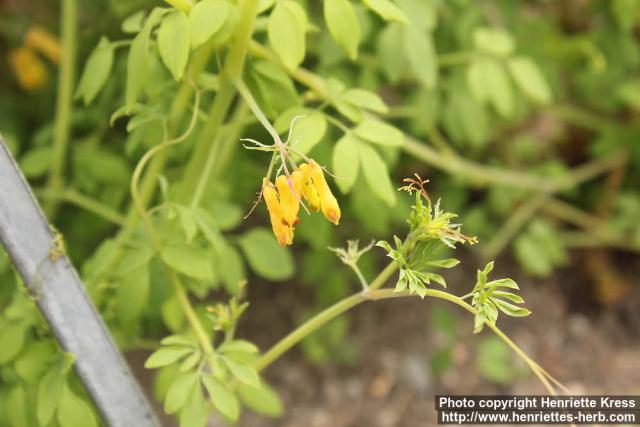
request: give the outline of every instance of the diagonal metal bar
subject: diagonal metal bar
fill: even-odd
[[[40,295],[36,302],[63,349],[76,355],[75,369],[105,420],[110,427],[156,427],[160,425],[154,416],[145,398],[122,356],[113,341],[106,327],[86,293],[74,268],[66,256],[53,259],[49,258],[54,235],[27,183],[0,136],[0,241],[26,284],[37,284]],[[44,261],[49,265],[41,269]]]

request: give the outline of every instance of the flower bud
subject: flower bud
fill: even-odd
[[[313,160],[309,162],[310,174],[312,182],[319,196],[321,209],[325,217],[330,221],[336,225],[338,225],[340,219],[341,213],[338,203],[326,181],[321,167]]]

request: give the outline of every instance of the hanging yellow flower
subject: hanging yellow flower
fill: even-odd
[[[311,211],[317,212],[320,208],[320,201],[318,193],[311,181],[310,169],[309,164],[305,163],[299,166],[299,170],[303,175],[303,186],[302,191],[304,199],[308,202],[308,205]]]
[[[293,229],[287,223],[284,218],[282,209],[277,190],[271,182],[264,178],[263,181],[262,192],[269,214],[273,232],[281,245],[284,246],[292,244],[293,238]]]
[[[321,210],[327,219],[336,225],[338,225],[341,215],[340,208],[336,199],[330,189],[327,183],[322,169],[315,161],[311,160],[309,163],[310,173],[310,177],[319,197]]]
[[[273,231],[282,246],[292,244],[295,226],[300,222],[298,216],[302,199],[306,200],[311,211],[321,210],[328,220],[337,225],[340,219],[341,212],[337,201],[326,182],[322,169],[313,159],[309,163],[304,163],[288,176],[282,175],[276,177],[275,186],[267,178],[263,179],[262,193],[268,210]]]

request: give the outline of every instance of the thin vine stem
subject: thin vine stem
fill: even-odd
[[[190,135],[194,128],[197,121],[197,113],[200,101],[200,91],[196,89],[193,113],[188,127],[182,135],[174,139],[166,140],[149,150],[141,159],[138,163],[134,171],[131,182],[131,190],[132,198],[142,218],[149,236],[153,242],[155,248],[158,253],[162,253],[162,243],[153,223],[152,218],[146,210],[141,200],[138,185],[141,175],[147,163],[158,153],[185,140]],[[169,276],[181,307],[190,325],[197,337],[204,352],[209,355],[214,354],[214,348],[203,326],[197,316],[186,291],[178,274],[169,266],[163,262],[164,267]]]
[[[50,190],[45,188],[45,189],[35,191],[37,196],[46,200],[54,199],[54,200],[67,202],[93,213],[115,224],[122,226],[126,225],[126,218],[116,210],[98,201],[84,195],[74,190],[69,189],[60,191],[54,190]]]
[[[60,190],[64,184],[64,174],[66,162],[67,149],[71,126],[72,97],[75,77],[76,41],[76,35],[77,7],[76,0],[63,0],[61,14],[62,42],[61,62],[59,68],[54,129],[53,156],[52,164],[47,183],[48,190]],[[54,216],[58,206],[58,199],[49,199],[44,207],[49,216]]]
[[[392,288],[379,289],[398,268],[396,263],[391,263],[370,283],[367,290],[350,296],[325,309],[298,327],[279,341],[258,359],[254,366],[258,370],[264,369],[307,336],[331,320],[363,302],[394,298],[413,297],[417,296],[406,291],[397,292]],[[563,391],[568,392],[567,388],[533,360],[499,328],[495,324],[485,321],[486,325],[518,355],[526,363],[550,394],[557,395],[554,385]],[[443,291],[427,288],[425,296],[446,300],[459,306],[475,315],[475,309],[469,304],[462,298]]]

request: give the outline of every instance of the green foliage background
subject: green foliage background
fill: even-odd
[[[158,341],[167,334],[184,332],[186,322],[161,263],[180,273],[204,323],[214,327],[204,308],[237,293],[246,278],[249,290],[264,281],[284,282],[277,292],[288,292],[291,286],[310,285],[316,298],[309,314],[349,294],[355,283],[326,246],[338,246],[348,238],[383,239],[403,228],[410,201],[395,194],[401,178],[417,172],[430,180],[429,191],[442,199],[446,210],[459,212],[468,233],[479,235],[486,259],[510,252],[528,274],[545,277],[568,262],[572,247],[607,246],[633,251],[640,249],[639,138],[640,81],[639,2],[635,0],[594,1],[352,0],[260,0],[251,41],[242,53],[243,65],[230,60],[241,43],[237,36],[247,1],[203,0],[191,7],[188,2],[96,0],[77,4],[75,101],[67,117],[54,104],[64,85],[56,86],[57,66],[48,65],[49,82],[36,91],[24,92],[6,62],[0,74],[0,131],[49,214],[50,221],[64,234],[68,253],[80,271],[89,292],[124,351]],[[68,426],[97,424],[76,380],[69,374],[69,356],[60,353],[2,253],[0,301],[0,426]],[[266,173],[269,155],[242,149],[239,137],[250,137],[269,144],[270,139],[228,80],[242,77],[265,114],[285,139],[292,119],[301,115],[289,137],[296,147],[330,169],[337,178],[329,184],[340,194],[343,221],[337,228],[317,216],[302,215],[293,248],[281,248],[271,234],[263,205],[244,221]],[[6,3],[0,19],[3,54],[21,45],[26,28],[36,22],[60,34],[58,4],[47,2]],[[163,247],[159,252],[145,231],[131,198],[130,184],[135,166],[147,150],[184,132],[193,116],[197,121],[185,140],[155,156],[142,179],[142,200],[150,210]],[[308,358],[322,364],[331,357],[352,361],[356,351],[345,341],[349,320],[342,317],[302,343]],[[165,369],[158,374],[157,396],[163,397],[178,373]],[[380,257],[368,256],[360,264],[365,276],[372,276]],[[64,119],[70,130],[67,146],[60,149],[59,121]],[[277,403],[255,410],[272,415],[279,412]],[[193,86],[201,90],[201,103],[195,105]],[[244,396],[245,404],[261,400]]]

